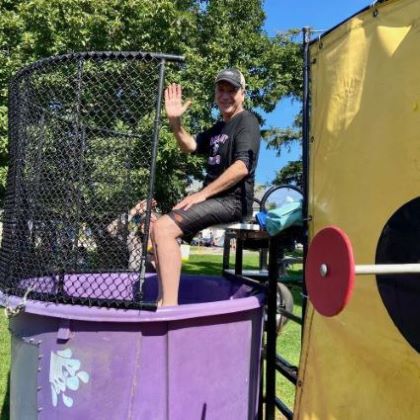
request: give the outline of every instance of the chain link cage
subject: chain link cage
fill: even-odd
[[[10,161],[6,190],[2,244],[0,254],[0,289],[5,295],[23,296],[30,290],[29,299],[60,303],[125,308],[148,308],[143,299],[142,287],[145,275],[149,226],[153,203],[153,190],[165,64],[183,62],[182,57],[138,52],[100,53],[93,52],[72,54],[44,59],[20,70],[9,84],[9,145]]]

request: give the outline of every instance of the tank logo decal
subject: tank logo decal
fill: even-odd
[[[72,358],[72,350],[68,348],[63,350],[55,352],[51,351],[50,364],[49,381],[51,385],[52,403],[54,407],[58,405],[58,398],[61,393],[62,400],[65,406],[72,407],[74,402],[73,398],[65,394],[68,390],[72,391],[76,391],[79,389],[81,382],[86,383],[89,381],[90,377],[87,372],[80,370],[81,364],[80,360]]]

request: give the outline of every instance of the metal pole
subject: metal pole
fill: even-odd
[[[158,88],[158,94],[156,106],[156,112],[154,124],[153,139],[152,160],[150,170],[149,191],[147,199],[147,203],[144,234],[144,244],[143,242],[139,278],[139,288],[138,297],[141,302],[143,299],[143,286],[145,275],[147,252],[147,246],[148,242],[152,207],[152,202],[154,194],[154,189],[156,174],[156,166],[158,146],[159,141],[160,121],[162,102],[163,91],[165,71],[165,59],[161,59],[160,64]]]
[[[355,273],[360,275],[369,274],[383,274],[381,275],[390,274],[409,274],[420,273],[420,264],[416,264],[391,264],[369,265],[355,265]]]
[[[420,264],[413,263],[411,264],[390,264],[368,265],[355,265],[355,274],[362,275],[367,275],[374,274],[381,275],[404,274],[411,274],[420,273]],[[320,275],[325,278],[329,273],[328,265],[324,263],[320,265]]]
[[[276,365],[276,351],[277,331],[276,324],[277,302],[277,284],[279,272],[279,262],[283,257],[283,244],[278,237],[272,237],[269,242],[269,275],[268,282],[267,305],[266,350],[266,382],[265,386],[266,390],[265,420],[275,420],[275,406],[276,396],[275,392],[276,372],[275,363]]]
[[[310,32],[310,27],[303,27],[303,57],[304,61],[303,70],[303,92],[302,103],[303,109],[302,132],[302,161],[303,171],[302,178],[303,200],[303,207],[302,211],[303,219],[303,255],[304,267],[308,250],[308,216],[309,212],[308,208],[309,202],[308,196],[309,192],[309,120],[310,116],[309,101],[310,56],[309,50]],[[303,269],[303,289],[302,318],[304,321],[307,301],[306,297],[307,295],[305,279],[305,269]]]

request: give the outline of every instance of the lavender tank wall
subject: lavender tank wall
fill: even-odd
[[[181,281],[180,306],[160,309],[156,312],[114,309],[58,304],[27,300],[24,312],[9,321],[12,338],[11,399],[11,419],[105,419],[186,420],[255,419],[257,415],[263,311],[263,294],[239,281],[229,281],[221,277],[198,277],[183,275]],[[156,298],[156,278],[154,274],[147,274],[144,290],[146,300]],[[137,278],[136,274],[127,274],[127,284],[134,284]],[[87,283],[92,276],[79,275],[80,281]],[[10,305],[20,302],[20,298],[9,298]],[[69,274],[64,280],[74,282]]]

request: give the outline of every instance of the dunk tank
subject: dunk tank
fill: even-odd
[[[420,274],[415,272],[420,260],[420,74],[420,56],[417,49],[420,44],[420,3],[416,0],[377,2],[310,43],[311,95],[311,115],[309,153],[309,228],[310,246],[305,270],[310,303],[306,314],[304,337],[295,409],[295,419],[420,419]]]
[[[10,317],[12,348],[10,391],[11,419],[166,419],[250,419],[256,417],[258,400],[263,294],[237,278],[181,276],[180,306],[156,310],[157,275],[147,271],[147,246],[156,172],[162,91],[166,71],[174,75],[182,57],[139,53],[78,53],[45,59],[22,69],[11,82],[9,94],[10,167],[8,175],[0,265],[1,301]]]

